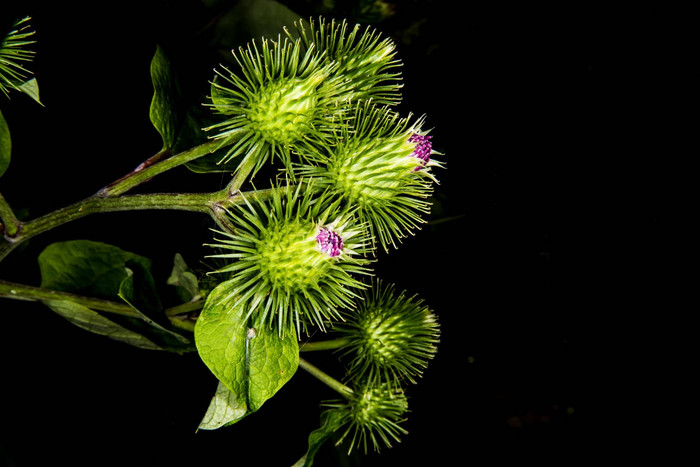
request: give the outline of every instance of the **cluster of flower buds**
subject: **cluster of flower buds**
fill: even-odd
[[[274,329],[282,336],[293,329],[297,335],[312,328],[338,333],[349,361],[347,382],[355,388],[346,400],[326,404],[338,414],[345,428],[340,440],[349,440],[350,448],[389,445],[405,432],[399,425],[408,407],[401,386],[405,381],[414,383],[435,353],[440,331],[434,314],[415,297],[409,297],[376,280],[363,280],[372,274],[370,267],[378,245],[389,251],[426,221],[435,179],[432,169],[440,166],[422,118],[401,117],[394,107],[401,99],[401,78],[394,43],[370,28],[352,27],[345,22],[298,22],[275,41],[253,42],[233,53],[240,70],[221,69],[212,83],[210,105],[222,120],[207,129],[227,150],[223,162],[242,156],[240,167],[252,167],[253,176],[269,161],[279,160],[285,169],[285,184],[275,183],[268,197],[247,200],[229,211],[230,229],[221,231],[214,245],[222,251],[215,256],[228,262],[215,272],[224,275],[220,287],[226,288],[225,298],[231,307],[245,310],[246,324],[259,330]]]

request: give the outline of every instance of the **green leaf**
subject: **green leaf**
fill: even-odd
[[[4,117],[0,111],[0,178],[7,169],[9,165],[11,156],[11,140],[10,131],[6,121]]]
[[[158,46],[150,65],[150,70],[154,91],[149,113],[151,122],[162,137],[164,148],[173,148],[175,144],[180,125],[178,107],[177,103],[181,93],[172,71],[170,62],[162,48]]]
[[[311,467],[315,456],[323,444],[329,439],[333,437],[335,433],[343,424],[342,412],[336,408],[324,411],[321,415],[321,427],[310,433],[308,440],[308,448],[307,452],[300,460],[295,463],[293,467]]]
[[[85,240],[51,243],[39,256],[39,265],[41,276],[41,286],[50,289],[110,300],[122,300],[129,304],[141,319],[110,315],[109,319],[99,312],[95,312],[105,319],[144,337],[155,344],[158,349],[173,351],[179,353],[193,350],[191,340],[169,329],[169,323],[162,312],[151,271],[151,263],[149,259],[107,244]]]
[[[50,289],[107,299],[113,299],[119,297],[122,284],[129,275],[128,269],[139,270],[145,283],[139,286],[143,289],[141,293],[155,294],[152,277],[150,272],[151,264],[149,259],[104,243],[85,240],[74,240],[70,241],[53,243],[43,250],[38,259],[42,281],[40,286]],[[151,298],[151,302],[155,302],[156,298]]]
[[[247,414],[247,409],[236,396],[237,395],[232,392],[220,381],[219,382],[216,391],[204,416],[198,428],[205,430],[212,430],[233,424]]]
[[[171,274],[167,280],[167,284],[175,287],[179,298],[183,303],[191,301],[200,296],[199,282],[196,276],[188,268],[181,254],[176,253],[173,268]]]
[[[257,411],[264,402],[275,394],[294,374],[298,366],[298,342],[293,332],[288,333],[284,339],[280,338],[277,332],[269,330],[257,330],[246,326],[243,308],[230,309],[228,297],[230,292],[226,285],[219,285],[210,293],[195,326],[195,341],[200,357],[213,373],[234,395],[240,407],[245,408],[247,414]]]
[[[43,106],[43,104],[40,100],[38,83],[36,78],[32,78],[17,87],[18,90],[24,93],[30,97],[36,102]]]
[[[95,311],[82,305],[66,300],[53,300],[44,302],[49,308],[75,325],[81,328],[97,334],[141,348],[152,350],[164,350],[164,349],[142,335],[126,328],[118,324]]]
[[[187,350],[190,346],[191,341],[178,333],[167,328],[167,322],[164,315],[159,313],[161,309],[160,302],[154,292],[155,288],[152,278],[147,270],[134,270],[126,268],[127,276],[120,285],[119,296],[139,314],[142,321],[148,324],[152,329],[146,328],[144,331],[150,334],[154,333],[159,335],[161,341],[168,349],[177,351],[182,350]],[[137,275],[141,277],[135,279]]]

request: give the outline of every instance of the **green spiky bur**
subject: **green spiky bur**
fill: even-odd
[[[250,102],[247,114],[252,129],[261,135],[262,139],[270,143],[279,143],[286,145],[296,142],[302,135],[310,131],[318,100],[315,94],[315,89],[325,76],[325,73],[315,73],[306,79],[294,78],[271,83],[261,89]]]
[[[294,188],[278,188],[269,202],[251,203],[229,213],[233,232],[218,232],[223,235],[212,245],[227,252],[213,256],[232,261],[216,272],[230,275],[224,283],[229,291],[227,298],[232,308],[246,307],[247,319],[252,319],[254,326],[276,327],[283,336],[287,329],[307,330],[310,325],[324,329],[328,321],[340,319],[340,309],[354,306],[354,300],[358,295],[357,291],[367,287],[354,276],[370,273],[368,255],[370,251],[365,227],[357,223],[351,213],[340,209],[325,197],[313,198],[311,190],[301,194],[301,184]],[[337,241],[336,249],[330,249],[327,240],[329,232]]]
[[[303,51],[299,42],[279,39],[276,43],[263,38],[259,48],[254,41],[233,54],[240,68],[237,73],[223,67],[212,84],[211,95],[211,106],[215,112],[227,118],[205,129],[214,133],[213,138],[221,140],[223,146],[230,146],[221,163],[242,155],[247,159],[252,158],[255,164],[254,173],[271,157],[280,158],[286,167],[290,164],[290,144],[303,139],[309,141],[322,141],[325,137],[324,132],[333,125],[334,115],[339,112],[335,98],[341,78],[331,76],[337,65],[323,62],[323,55],[312,48]]]
[[[386,250],[414,231],[425,221],[423,217],[430,212],[429,197],[432,193],[432,184],[436,181],[431,168],[442,165],[434,160],[427,161],[414,157],[418,144],[411,141],[413,136],[426,134],[421,129],[422,120],[412,123],[406,118],[400,118],[391,108],[374,106],[370,101],[357,104],[352,117],[345,120],[345,124],[329,145],[321,150],[307,152],[309,163],[296,167],[296,173],[300,176],[312,180],[316,188],[325,190],[357,209],[357,214],[361,221],[369,223],[372,234]]]
[[[378,31],[370,27],[363,28],[358,24],[351,26],[345,21],[337,22],[333,20],[328,22],[321,18],[317,21],[311,19],[306,23],[301,21],[294,24],[294,33],[285,30],[289,38],[299,37],[306,47],[325,51],[326,60],[335,62],[338,66],[337,73],[344,76],[344,97],[350,97],[354,100],[370,100],[381,105],[394,105],[401,101],[401,84],[400,61],[396,59],[396,45],[388,38],[383,38]]]
[[[34,31],[29,28],[30,17],[27,17],[15,22],[10,33],[9,31],[0,44],[0,91],[7,96],[10,89],[16,89],[32,74],[24,66],[25,62],[30,62],[33,58],[35,53],[28,46],[33,45],[35,41],[27,39],[34,35]]]
[[[409,297],[404,292],[398,293],[393,285],[375,281],[356,307],[344,313],[345,322],[336,327],[335,331],[348,341],[344,355],[352,358],[348,373],[352,379],[362,379],[377,384],[398,385],[403,379],[415,383],[437,351],[440,333],[438,321],[434,313],[415,296]]]
[[[393,442],[400,442],[400,436],[408,432],[399,424],[404,421],[404,416],[408,409],[407,400],[403,390],[385,385],[375,386],[365,384],[357,387],[346,401],[329,401],[321,404],[331,410],[336,410],[340,415],[342,433],[337,445],[347,440],[349,444],[348,454],[355,448],[362,448],[366,454],[370,444],[375,451],[380,451],[382,445],[390,448]]]

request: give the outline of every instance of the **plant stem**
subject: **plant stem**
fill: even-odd
[[[91,297],[87,297],[65,292],[56,291],[48,289],[9,282],[0,279],[0,297],[29,301],[60,300],[68,300],[92,309],[102,311],[113,313],[134,318],[140,318],[140,315],[129,305]]]
[[[157,175],[176,167],[192,161],[198,158],[214,152],[221,147],[221,141],[216,140],[212,140],[162,160],[162,151],[137,167],[130,173],[116,181],[106,186],[95,194],[99,197],[116,197],[126,192]]]
[[[9,205],[2,195],[0,193],[0,233],[10,236],[15,236],[19,230],[20,222],[16,217],[14,213]]]
[[[173,307],[167,308],[164,313],[168,316],[174,316],[186,313],[190,313],[194,311],[200,310],[203,308],[206,297],[198,299],[199,300],[187,302]]]
[[[16,220],[9,207],[4,201],[0,200],[0,206],[0,211],[3,221],[13,225],[14,235],[10,235],[6,228],[4,239],[0,239],[0,261],[22,242],[39,234],[71,221],[93,214],[100,213],[139,210],[179,210],[209,214],[219,226],[225,226],[224,216],[226,208],[244,202],[243,197],[249,200],[261,200],[267,198],[273,193],[275,189],[266,189],[245,193],[236,192],[230,196],[227,189],[210,193],[165,193],[130,195],[115,197],[107,197],[93,196],[81,201],[57,210],[34,220],[23,223]]]
[[[350,398],[353,393],[352,389],[346,386],[337,380],[328,375],[324,372],[311,364],[307,361],[299,357],[299,366],[318,379],[322,382],[327,385],[346,398]]]
[[[93,310],[107,312],[138,319],[144,318],[128,304],[74,294],[5,281],[0,279],[0,298],[7,298],[25,301],[40,301],[65,300],[82,305]],[[173,326],[188,331],[194,331],[194,322],[174,316],[175,310],[179,313],[201,309],[203,301],[174,306],[163,311]]]
[[[313,342],[308,342],[304,344],[299,348],[300,352],[320,351],[327,350],[334,350],[339,349],[349,344],[350,340],[346,338],[338,338],[336,339]]]

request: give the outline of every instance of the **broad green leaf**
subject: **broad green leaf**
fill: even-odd
[[[10,131],[6,121],[4,117],[0,111],[0,178],[7,169],[9,165],[11,156],[11,140]]]
[[[321,427],[310,433],[308,440],[308,448],[307,453],[292,467],[311,467],[316,454],[323,444],[329,439],[333,437],[337,429],[342,426],[342,411],[335,409],[325,410],[321,415]]]
[[[178,107],[177,105],[180,94],[177,83],[171,69],[171,65],[169,60],[160,46],[158,46],[150,65],[150,70],[154,91],[149,113],[151,122],[162,137],[164,148],[173,148],[175,144],[180,125]]]
[[[167,284],[175,287],[179,298],[184,303],[192,300],[200,295],[199,286],[199,282],[196,276],[188,268],[181,254],[176,253],[173,268],[171,274],[167,280]]]
[[[86,240],[74,240],[54,243],[44,249],[38,258],[41,276],[41,286],[46,288],[107,299],[113,299],[118,297],[123,282],[129,275],[127,264],[131,270],[140,270],[145,282],[141,287],[145,289],[149,289],[149,293],[155,294],[151,272],[151,263],[149,259],[108,244]]]
[[[152,350],[165,350],[139,333],[130,330],[122,326],[93,310],[77,303],[66,300],[53,300],[44,302],[49,308],[75,325],[81,328],[97,334],[141,348]]]
[[[140,319],[109,315],[108,320],[135,333],[143,336],[156,344],[160,349],[178,352],[184,352],[194,350],[191,340],[167,328],[168,324],[163,314],[151,272],[151,262],[146,258],[107,244],[84,240],[51,243],[39,256],[39,266],[42,280],[41,287],[109,300],[122,300],[129,304],[140,317]]]
[[[294,374],[298,366],[298,343],[295,335],[291,332],[282,340],[274,330],[258,330],[246,327],[244,310],[240,308],[232,309],[228,306],[229,291],[225,283],[216,287],[210,293],[195,326],[195,341],[200,357],[214,374],[234,395],[239,405],[246,409],[247,414],[257,411],[264,402],[275,394]]]
[[[36,78],[32,78],[17,87],[18,90],[24,93],[30,97],[36,102],[43,106],[43,104],[40,100],[38,83]]]
[[[246,415],[247,409],[239,400],[234,393],[229,390],[220,380],[219,382],[216,391],[204,416],[198,428],[205,430],[214,430],[234,423]]]

